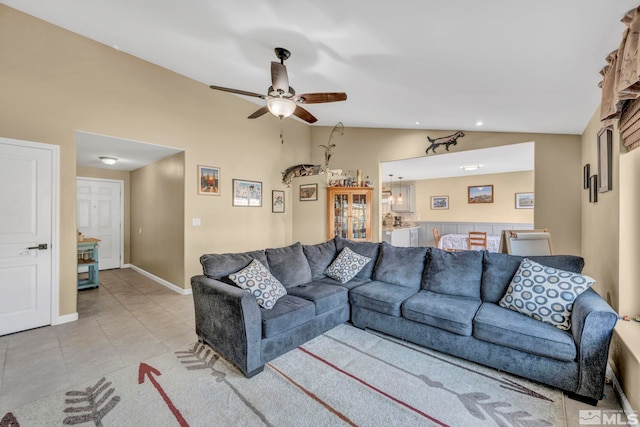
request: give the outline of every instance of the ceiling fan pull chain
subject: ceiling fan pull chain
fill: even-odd
[[[280,134],[281,144],[285,143],[284,142],[283,135],[283,120],[281,116],[280,121]]]

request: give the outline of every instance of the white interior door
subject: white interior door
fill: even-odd
[[[85,236],[100,239],[99,248],[99,270],[121,268],[122,250],[122,181],[85,178],[77,178],[77,227]]]
[[[53,191],[54,181],[52,177],[53,163],[53,154],[51,150],[22,145],[17,141],[0,137],[0,335],[11,333],[51,324],[52,280],[52,246]]]

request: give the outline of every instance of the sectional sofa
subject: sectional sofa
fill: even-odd
[[[448,252],[429,247],[411,248],[394,247],[386,243],[355,242],[338,237],[325,243],[314,245],[295,244],[287,247],[232,254],[206,254],[200,258],[204,274],[192,278],[196,334],[249,377],[261,372],[265,363],[342,323],[350,321],[357,327],[371,329],[427,347],[565,390],[573,397],[594,404],[602,397],[609,345],[617,315],[595,291],[586,288],[573,302],[568,331],[504,307],[498,303],[511,291],[523,265],[523,257],[479,251]],[[238,286],[229,278],[246,267],[255,259],[286,288],[286,293],[269,309],[259,306],[256,297]],[[358,255],[370,259],[354,277],[344,283],[325,274],[345,248]],[[584,263],[581,257],[567,255],[528,257],[534,263],[567,272],[580,273]]]

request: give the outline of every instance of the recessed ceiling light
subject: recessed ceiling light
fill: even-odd
[[[418,121],[415,122],[416,125],[420,125],[422,123]]]
[[[479,169],[482,166],[478,164],[474,165],[466,165],[462,166],[462,169],[466,171],[471,171]]]
[[[476,126],[482,126],[484,124],[483,121],[480,120],[476,122]]]

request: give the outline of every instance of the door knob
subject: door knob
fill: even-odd
[[[45,250],[49,247],[48,246],[45,242],[45,244],[40,244],[37,246],[29,247],[26,249],[31,250]]]

